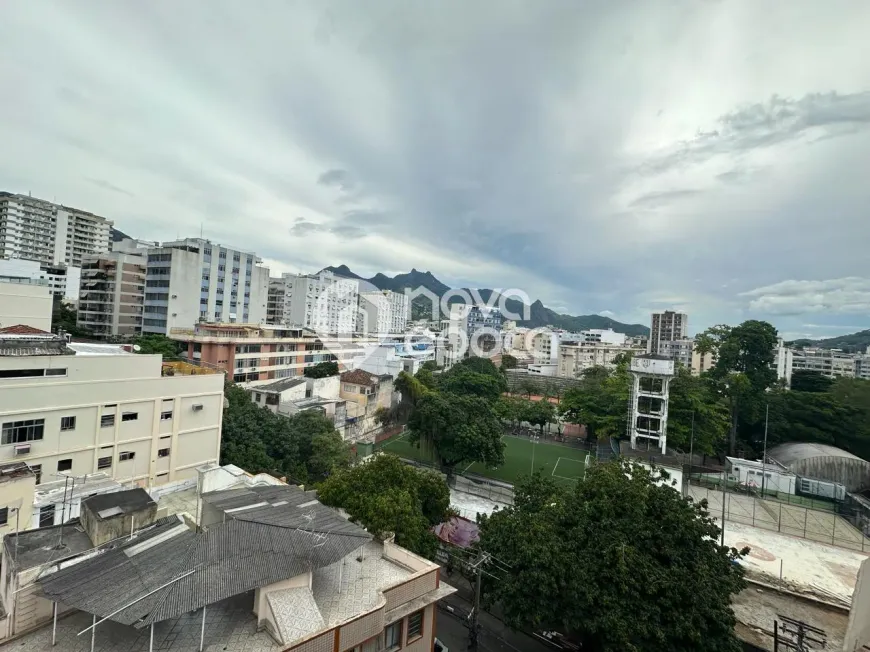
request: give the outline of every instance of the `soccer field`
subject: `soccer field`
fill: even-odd
[[[468,472],[514,484],[521,475],[529,475],[533,469],[551,477],[561,484],[570,484],[584,476],[586,451],[554,443],[541,442],[533,443],[529,439],[505,435],[505,463],[497,469],[489,469],[478,463],[463,466],[456,469],[461,472]],[[385,442],[379,449],[409,459],[425,462],[432,462],[432,458],[424,451],[409,442],[405,434]]]

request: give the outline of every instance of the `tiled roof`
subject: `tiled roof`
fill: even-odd
[[[0,335],[33,335],[54,337],[53,333],[48,332],[26,325],[19,324],[0,328]]]
[[[177,617],[232,596],[332,564],[364,545],[371,536],[330,509],[311,499],[311,494],[291,486],[263,487],[205,494],[202,500],[223,510],[265,503],[259,507],[226,514],[227,520],[201,533],[186,530],[148,546],[136,546],[138,540],[42,578],[39,582],[44,597],[101,617],[112,615],[112,620],[139,628]],[[129,604],[127,608],[113,614],[118,609]]]
[[[354,370],[342,373],[340,377],[342,383],[347,383],[365,386],[373,386],[378,384],[378,376],[367,372],[361,369],[356,369]]]

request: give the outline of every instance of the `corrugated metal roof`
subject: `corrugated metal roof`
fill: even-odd
[[[104,617],[136,600],[135,604],[112,616],[111,620],[142,628],[152,623],[170,619],[238,594],[332,564],[365,544],[372,537],[361,528],[344,519],[336,512],[320,504],[300,509],[298,505],[310,501],[313,494],[291,486],[261,486],[205,494],[202,500],[222,509],[235,508],[267,501],[269,505],[229,515],[227,522],[214,526],[204,533],[186,532],[140,550],[135,556],[127,556],[124,546],[39,580],[45,598]],[[141,544],[141,539],[135,539],[129,545]],[[284,502],[277,507],[271,502]]]
[[[869,462],[837,447],[818,443],[791,442],[778,445],[767,452],[769,457],[786,466],[797,461],[818,457],[830,457],[851,459],[870,465]]]

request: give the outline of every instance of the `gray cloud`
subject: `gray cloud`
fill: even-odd
[[[613,312],[622,319],[645,320],[650,307],[685,306],[695,326],[752,316],[777,318],[795,331],[805,319],[782,315],[781,303],[741,293],[791,280],[866,277],[867,173],[870,163],[870,53],[862,27],[870,21],[870,4],[851,4],[848,11],[810,0],[761,6],[751,0],[659,6],[622,3],[445,0],[434,5],[387,0],[364,3],[272,3],[252,9],[230,0],[194,0],[178,4],[43,0],[37,13],[26,3],[10,3],[0,24],[0,85],[17,90],[0,104],[0,188],[27,192],[107,215],[125,232],[153,240],[198,233],[260,253],[277,271],[311,271],[343,262],[361,274],[422,268],[455,285],[516,287],[573,313]]]

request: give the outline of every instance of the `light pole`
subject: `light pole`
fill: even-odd
[[[721,527],[721,546],[724,547],[725,543],[725,531],[724,526],[726,513],[727,483],[727,460],[726,462],[726,467],[723,468],[723,478],[722,501],[722,511],[720,527]]]
[[[769,402],[766,406],[764,437],[763,447],[762,470],[762,474],[761,497],[764,499],[766,471],[766,454],[767,444],[768,428],[769,406]]]
[[[693,409],[691,417],[691,425],[690,448],[689,473],[689,482],[691,479],[693,464],[693,452],[694,432],[695,412]],[[688,481],[685,485],[684,495],[688,490]]]
[[[530,440],[532,445],[531,470],[532,475],[534,472],[534,461],[536,444],[540,441],[540,435],[534,435],[534,434],[530,436]]]

